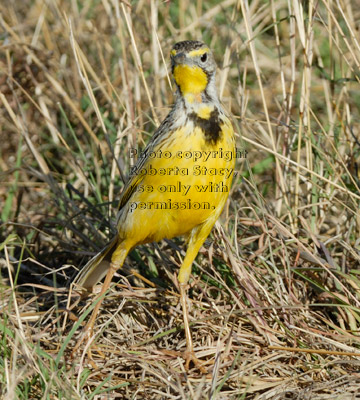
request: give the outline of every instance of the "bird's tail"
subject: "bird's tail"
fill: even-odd
[[[115,249],[118,242],[118,238],[116,235],[108,244],[85,265],[72,282],[86,289],[90,289],[105,276],[110,268],[111,256]]]

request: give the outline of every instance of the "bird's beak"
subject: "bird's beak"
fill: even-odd
[[[175,65],[184,64],[184,63],[186,59],[186,55],[182,52],[179,53],[174,56],[173,57],[173,61]]]

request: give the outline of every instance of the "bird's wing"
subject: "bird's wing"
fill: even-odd
[[[110,267],[111,256],[118,244],[118,235],[116,235],[102,250],[91,259],[74,279],[74,283],[87,289],[91,288],[105,276]],[[144,178],[144,175],[133,174],[127,182],[123,190],[120,200],[118,218],[121,211],[136,190],[138,186]],[[144,150],[149,152],[155,150],[162,139],[162,136],[170,131],[172,118],[172,111],[169,114],[161,124],[154,134],[151,140]],[[148,161],[148,157],[140,157],[135,165],[136,171],[137,171],[147,166]]]
[[[140,171],[142,168],[146,167],[149,161],[149,158],[145,156],[138,159],[134,167],[135,173],[131,176],[129,178],[123,189],[119,203],[118,211],[120,211],[126,204],[136,190],[138,185],[143,181],[144,175],[136,174],[136,171]],[[163,135],[171,130],[172,110],[161,124],[152,137],[151,141],[148,144],[143,152],[145,155],[155,150],[161,139]]]

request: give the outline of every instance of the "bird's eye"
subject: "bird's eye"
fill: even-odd
[[[200,58],[203,63],[207,61],[207,53],[204,53]]]

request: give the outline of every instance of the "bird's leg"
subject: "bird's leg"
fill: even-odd
[[[207,373],[206,369],[202,366],[200,362],[195,355],[191,333],[188,314],[187,297],[186,288],[187,284],[180,283],[180,300],[182,308],[183,313],[183,317],[184,327],[186,339],[186,350],[183,357],[185,361],[185,370],[189,370],[191,361],[203,374]]]
[[[200,248],[211,230],[212,226],[204,225],[195,228],[191,234],[186,255],[180,269],[178,278],[180,289],[180,298],[183,314],[184,328],[185,332],[187,349],[184,355],[185,363],[185,367],[188,371],[191,362],[193,362],[198,369],[203,373],[207,372],[195,355],[193,345],[189,321],[187,301],[187,293],[186,293],[188,281],[191,273],[192,262],[193,262]]]
[[[184,327],[186,339],[186,346],[187,348],[184,354],[185,366],[186,370],[188,370],[192,360],[197,366],[198,361],[195,356],[189,322],[188,309],[187,301],[186,284],[180,283],[180,300],[182,308],[183,316]]]

